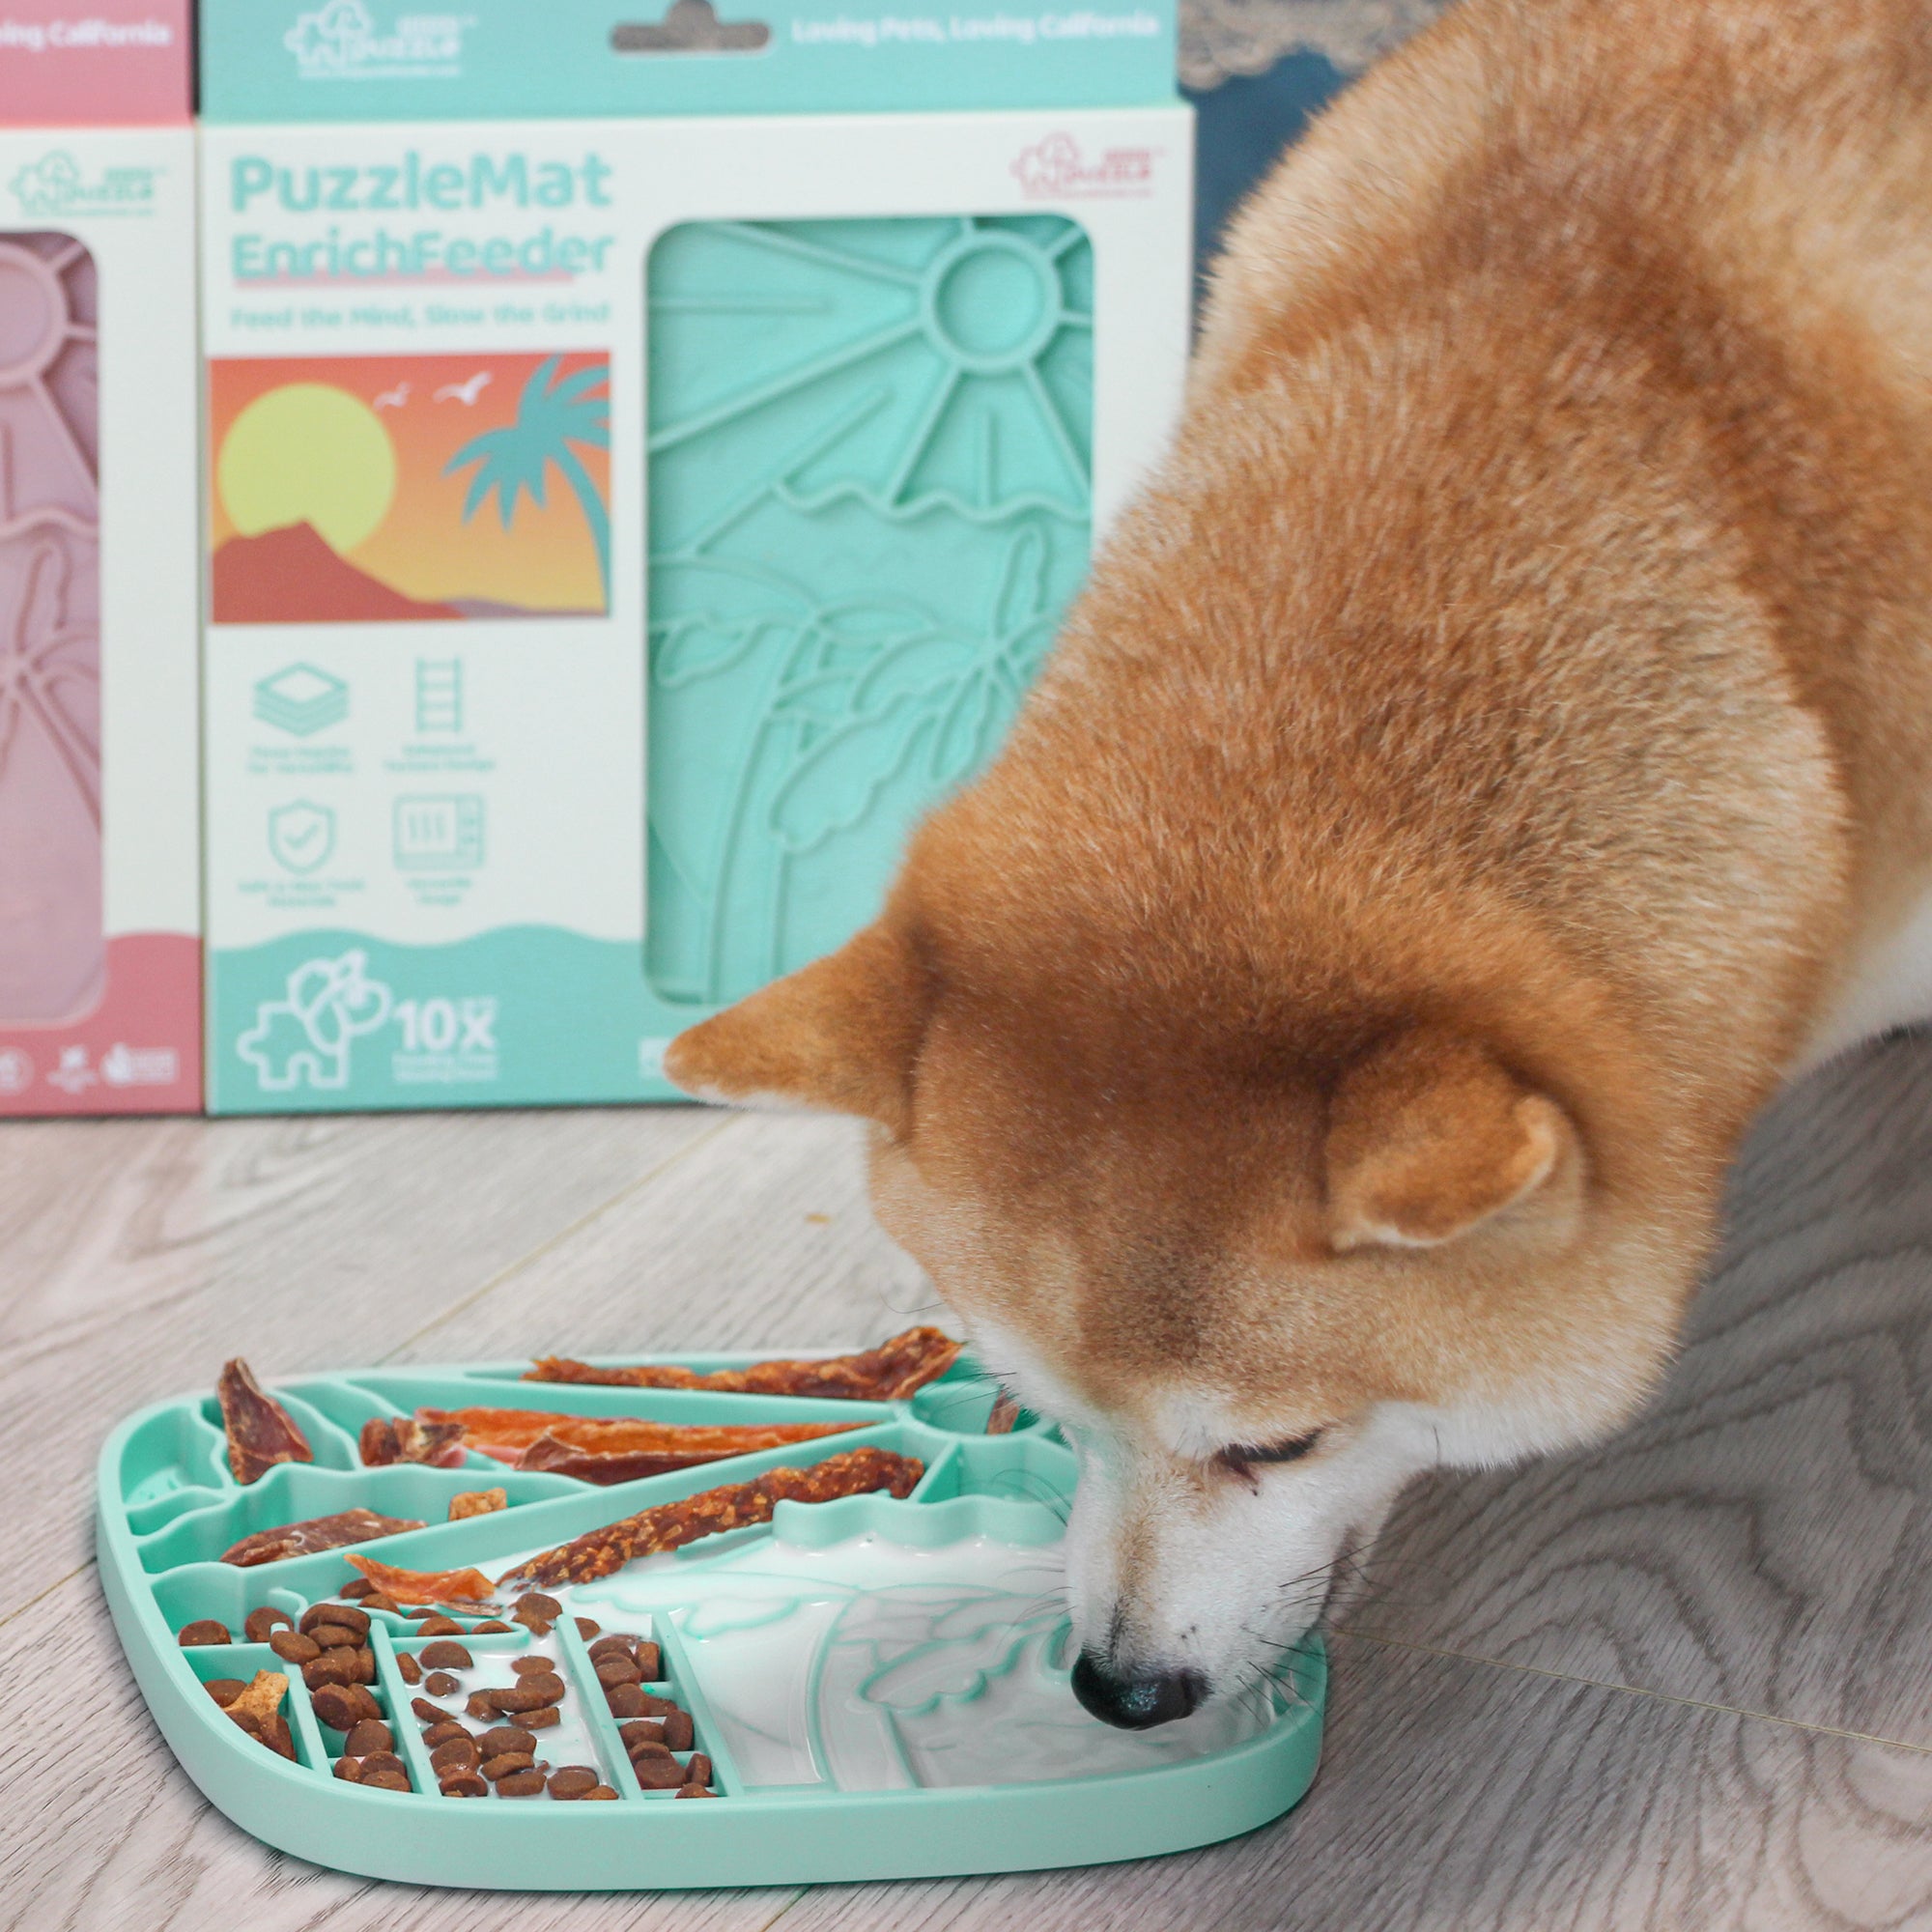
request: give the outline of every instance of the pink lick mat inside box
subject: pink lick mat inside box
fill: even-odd
[[[59,233],[0,234],[0,1026],[54,1023],[82,1014],[100,998],[105,962],[100,801],[99,615],[96,277],[92,256],[81,242]]]
[[[41,4],[0,14],[0,126],[91,128],[185,121],[190,106],[188,0],[41,0]]]

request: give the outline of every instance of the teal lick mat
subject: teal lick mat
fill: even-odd
[[[1272,1690],[1148,1733],[1124,1734],[1089,1719],[1071,1700],[1059,1546],[1075,1463],[1053,1428],[1025,1418],[1010,1435],[983,1434],[996,1390],[964,1363],[899,1404],[522,1381],[522,1364],[354,1371],[291,1379],[272,1391],[309,1441],[314,1461],[279,1464],[243,1489],[230,1477],[218,1406],[211,1392],[153,1406],[119,1426],[99,1458],[98,1538],[102,1585],[140,1690],[181,1763],[218,1809],[261,1840],[316,1863],[379,1878],[449,1886],[582,1890],[758,1885],[1002,1872],[1122,1860],[1191,1848],[1252,1830],[1293,1806],[1316,1773],[1326,1676],[1319,1644],[1295,1655]],[[342,1548],[242,1567],[220,1560],[231,1545],[261,1530],[359,1507],[425,1524],[359,1545],[355,1552],[416,1571],[477,1567],[495,1578],[524,1556],[659,1503],[867,1445],[921,1459],[924,1474],[905,1501],[871,1493],[815,1505],[781,1502],[771,1523],[722,1533],[564,1590],[554,1629],[473,1634],[481,1610],[458,1614],[471,1667],[439,1686],[405,1681],[426,1640],[408,1619],[380,1607],[371,1615],[372,1686],[411,1789],[373,1789],[332,1775],[345,1739],[320,1719],[298,1665],[243,1637],[248,1613],[272,1608],[295,1622],[355,1578]],[[466,1452],[464,1466],[361,1465],[356,1442],[363,1423],[426,1408],[524,1408],[686,1424],[839,1424],[840,1433],[605,1488]],[[467,1691],[510,1683],[515,1661],[533,1652],[551,1661],[563,1694],[539,1754],[597,1772],[617,1803],[442,1797],[411,1706],[428,1688],[460,1712]],[[715,1803],[682,1803],[635,1772],[576,1617],[658,1646],[649,1694],[690,1716],[689,1748],[710,1757]],[[226,1717],[203,1685],[282,1671],[294,1760],[276,1754]],[[492,1487],[507,1491],[507,1509],[445,1521],[453,1495]],[[176,1633],[207,1618],[238,1640],[181,1646]],[[698,1371],[740,1365],[750,1357],[687,1357]]]
[[[648,271],[650,582],[648,980],[661,1000],[692,1009],[725,1003],[838,946],[871,915],[921,811],[971,776],[998,746],[1088,565],[1093,400],[1093,259],[1084,229],[1063,216],[686,224],[659,239]]]

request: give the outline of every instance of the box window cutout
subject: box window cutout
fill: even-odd
[[[1086,570],[1090,538],[1094,330],[1091,244],[1077,222],[1046,215],[685,224],[662,236],[649,257],[649,818],[647,975],[661,998],[698,1008],[726,1002],[835,947],[872,916],[917,817],[975,774],[999,744]]]
[[[622,22],[612,28],[610,42],[614,52],[626,55],[759,53],[769,45],[772,31],[766,22],[752,20],[721,20],[711,0],[672,0],[661,22]]]
[[[101,996],[105,958],[102,896],[96,273],[86,245],[61,233],[0,233],[0,1026],[55,1023],[81,1015]]]

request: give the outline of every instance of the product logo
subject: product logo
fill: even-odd
[[[107,166],[89,176],[70,152],[55,150],[22,166],[8,185],[23,214],[63,218],[78,215],[147,214],[153,211],[158,170],[145,166]]]
[[[381,1029],[389,1019],[393,998],[389,985],[366,976],[367,954],[354,948],[337,957],[311,959],[288,976],[283,998],[259,1004],[254,1026],[237,1039],[238,1055],[255,1068],[261,1090],[285,1092],[305,1086],[324,1091],[341,1091],[349,1085],[351,1049],[355,1038]]]
[[[98,1084],[99,1076],[90,1064],[88,1049],[84,1044],[71,1044],[60,1047],[57,1065],[47,1075],[47,1082],[74,1097]]]
[[[23,1052],[15,1048],[0,1049],[0,1094],[15,1094],[26,1092],[34,1075],[34,1062]]]
[[[1144,196],[1151,192],[1157,150],[1143,148],[1113,148],[1090,158],[1072,134],[1061,130],[1023,150],[1010,166],[1029,199],[1055,199]]]
[[[464,33],[475,24],[474,17],[445,13],[399,14],[387,33],[380,30],[362,0],[328,0],[321,8],[300,14],[282,38],[284,45],[295,58],[302,80],[325,80],[381,76],[453,76],[461,73]]]

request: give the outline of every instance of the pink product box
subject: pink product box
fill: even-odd
[[[190,110],[190,0],[0,0],[0,127],[101,127],[167,124],[185,120]]]
[[[195,369],[192,136],[185,124],[28,128],[5,125],[23,21],[0,14],[0,1116],[193,1110],[200,1102]],[[107,89],[99,111],[122,117],[140,89]]]

